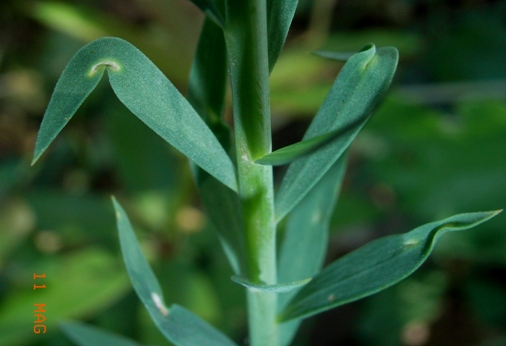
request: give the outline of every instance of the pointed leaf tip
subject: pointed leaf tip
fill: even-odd
[[[163,295],[159,284],[152,270],[143,254],[132,227],[124,210],[114,197],[111,198],[118,218],[117,225],[123,259],[133,286],[140,299],[158,328],[168,340],[176,345],[198,345],[221,346],[236,346],[228,337],[188,310],[175,304],[167,308],[163,300]]]
[[[322,150],[328,146],[333,145],[334,141],[337,141],[348,135],[351,131],[355,130],[356,126],[360,125],[360,122],[364,120],[363,118],[358,118],[345,126],[329,132],[288,146],[277,150],[266,155],[255,161],[257,164],[277,166],[287,164],[311,154],[317,154],[319,150]]]
[[[494,211],[458,214],[440,221],[432,222],[418,227],[408,233],[384,237],[373,241],[340,258],[325,268],[317,275],[292,298],[280,316],[282,321],[308,317],[353,301],[369,296],[393,285],[407,277],[423,264],[430,254],[440,236],[447,232],[465,230],[476,226],[496,216],[500,211]]]
[[[315,145],[309,152],[318,147],[312,154],[298,159],[291,164],[281,184],[276,197],[275,207],[277,220],[281,220],[303,198],[350,145],[370,117],[373,110],[389,88],[395,72],[398,60],[398,51],[392,47],[377,48],[373,45],[367,45],[362,51],[350,57],[341,70],[326,98],[307,131],[299,147],[291,148],[308,152],[306,144],[302,147],[302,143],[311,144],[305,141],[313,140]],[[344,132],[331,141],[331,145],[320,146],[326,141],[316,141],[317,137],[333,131],[337,134]],[[344,130],[349,127],[348,131]]]

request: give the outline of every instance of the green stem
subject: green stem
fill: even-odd
[[[269,91],[269,69],[268,62],[266,0],[228,0],[227,5],[227,14],[226,39],[229,56],[234,112],[234,122],[240,195],[245,223],[248,277],[251,282],[270,284],[276,283],[276,237],[274,217],[272,167],[255,164],[255,160],[271,151],[271,137]],[[254,346],[278,346],[278,334],[276,320],[276,294],[257,291],[247,290],[250,337],[250,344]]]

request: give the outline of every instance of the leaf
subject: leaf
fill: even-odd
[[[231,345],[235,345],[231,340],[220,332],[191,312],[177,305],[172,305],[169,309],[165,305],[160,286],[152,270],[143,255],[125,211],[113,197],[113,202],[117,218],[117,224],[122,252],[124,261],[133,286],[137,294],[148,311],[152,319],[160,330],[166,337],[170,341],[179,346],[210,345],[210,346]]]
[[[327,267],[319,274],[295,296],[291,300],[280,316],[280,321],[286,321],[296,318],[305,318],[373,294],[393,285],[410,275],[427,259],[439,237],[447,232],[464,230],[478,225],[497,215],[501,211],[489,211],[454,215],[446,219],[426,224],[404,234],[388,236],[371,242],[337,260]]]
[[[245,287],[252,290],[256,290],[265,292],[280,293],[284,293],[289,292],[306,284],[312,279],[308,278],[301,280],[285,283],[271,285],[254,283],[240,276],[232,276],[231,279],[232,281]]]
[[[206,122],[212,128],[213,123],[222,122],[222,118],[227,80],[227,54],[223,31],[210,20],[205,19],[200,36],[195,57],[190,73],[188,93],[188,99],[190,103],[197,112]]]
[[[298,2],[298,0],[267,0],[268,51],[269,70],[272,71],[285,42]]]
[[[114,91],[122,103],[151,129],[197,164],[233,190],[237,189],[235,170],[232,163],[214,135],[194,110],[179,92],[153,63],[141,52],[127,42],[119,38],[107,37],[92,42],[79,50],[64,70],[58,82],[43,119],[37,140],[34,157],[32,164],[36,161],[68,122],[85,99],[97,85],[105,70],[108,70],[109,81]]]
[[[369,45],[362,51],[351,57],[343,67],[325,100],[302,140],[308,140],[338,129],[346,129],[351,123],[355,126],[337,139],[323,146],[313,155],[301,158],[291,164],[283,180],[276,197],[276,219],[281,220],[309,191],[349,146],[358,133],[368,120],[373,109],[386,92],[392,80],[398,60],[398,53],[396,49],[391,47],[376,49],[374,45]]]
[[[213,1],[214,0],[191,0],[194,4],[202,10],[206,15],[209,18],[217,25],[221,28],[225,27],[225,22],[222,15],[220,11],[216,5]]]
[[[190,76],[188,98],[191,104],[205,121],[227,151],[231,151],[231,137],[230,130],[222,119],[227,79],[227,56],[225,43],[222,30],[206,18],[203,26]],[[196,183],[208,214],[214,227],[217,231],[222,245],[235,274],[244,273],[244,233],[242,215],[239,198],[236,192],[229,189],[202,169],[194,167],[193,171]]]
[[[244,226],[239,197],[237,193],[227,188],[222,184],[203,170],[194,171],[195,179],[203,202],[208,215],[219,236],[222,246],[235,274],[245,273],[245,255],[244,232]]]
[[[286,227],[281,242],[279,253],[278,282],[289,282],[315,276],[320,270],[323,264],[327,247],[329,222],[339,194],[339,190],[344,176],[346,165],[346,156],[342,156],[297,206],[293,209],[288,218]]]
[[[317,51],[312,54],[314,54],[321,57],[342,62],[345,62],[349,60],[355,53],[345,52],[335,52],[321,51]]]
[[[289,215],[279,251],[278,282],[288,282],[307,277],[313,277],[320,271],[324,261],[328,245],[328,229],[331,216],[338,198],[340,187],[344,176],[346,165],[346,155],[343,155],[292,211]],[[300,320],[293,320],[280,325],[280,333],[281,345],[288,345],[291,341],[300,324]],[[279,311],[282,311],[286,304],[300,289],[297,289],[278,296]]]
[[[338,129],[322,135],[293,144],[270,153],[255,161],[256,164],[271,165],[275,166],[287,164],[295,160],[306,156],[313,153],[328,144],[331,145],[334,140],[340,139],[344,136],[348,135],[350,131],[354,130],[361,120],[360,118],[343,128]]]
[[[61,328],[65,335],[71,339],[74,342],[80,346],[108,346],[112,345],[117,346],[140,346],[137,342],[128,339],[122,336],[114,334],[94,326],[76,322],[65,322],[61,324]]]

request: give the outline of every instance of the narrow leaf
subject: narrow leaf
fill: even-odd
[[[356,128],[356,127],[362,119],[358,118],[352,123],[342,128],[299,142],[277,150],[264,156],[254,162],[258,164],[278,166],[279,165],[283,165],[313,153],[328,144],[331,145],[334,140],[338,140],[347,135]]]
[[[129,43],[119,38],[106,37],[92,42],[79,50],[66,67],[58,82],[43,119],[37,140],[33,162],[37,160],[72,117],[78,108],[99,82],[105,70],[107,69],[111,86],[122,103],[151,129],[201,167],[233,190],[237,188],[235,170],[231,161],[214,135],[186,100],[155,65],[141,52]]]
[[[163,295],[158,282],[154,274],[144,256],[138,243],[131,225],[125,212],[118,202],[113,197],[113,202],[116,213],[118,229],[122,253],[126,268],[134,288],[142,302],[148,311],[152,319],[160,330],[166,337],[171,342],[178,346],[208,345],[212,346],[229,345],[235,345],[231,340],[207,323],[191,312],[177,305],[173,305],[168,309],[163,300]]]
[[[269,70],[272,71],[285,42],[298,2],[298,0],[267,0],[268,49]]]
[[[344,62],[348,61],[355,53],[345,52],[335,52],[321,51],[317,51],[312,54],[314,54],[321,57],[326,58],[333,60]]]
[[[110,345],[119,346],[141,346],[137,342],[104,330],[94,326],[76,322],[65,322],[61,324],[61,328],[64,334],[68,337],[75,343],[80,346],[112,346]]]
[[[284,233],[282,238],[279,252],[278,281],[285,282],[300,280],[307,277],[313,277],[319,272],[323,264],[327,248],[329,222],[338,197],[346,166],[346,155],[343,155],[331,168],[289,215]]]
[[[343,155],[328,171],[306,196],[292,211],[289,215],[279,251],[278,282],[288,282],[307,277],[313,277],[320,271],[324,261],[328,245],[328,229],[331,216],[337,201],[346,166],[346,155]],[[300,320],[292,320],[280,325],[280,345],[289,345],[300,324]],[[299,288],[278,296],[279,311],[283,310],[287,303],[299,290]]]
[[[227,56],[225,43],[222,30],[207,18],[203,26],[198,45],[196,56],[191,69],[188,94],[188,98],[191,104],[205,121],[226,150],[231,152],[231,137],[230,130],[222,119],[227,78]],[[193,167],[193,171],[198,188],[207,212],[213,225],[219,234],[219,238],[235,274],[244,273],[244,236],[242,216],[239,198],[236,192],[229,189],[216,179],[203,170],[197,167]]]
[[[370,45],[362,51],[352,56],[343,67],[325,100],[306,133],[303,140],[315,138],[331,131],[342,130],[352,127],[337,139],[325,145],[312,155],[301,158],[291,164],[282,182],[276,198],[276,219],[280,220],[302,199],[349,146],[358,133],[368,120],[373,109],[386,92],[394,75],[398,59],[398,53],[396,49],[391,47],[376,49],[374,45]]]
[[[301,280],[286,283],[282,283],[271,285],[254,283],[240,276],[232,276],[231,280],[245,287],[250,289],[255,290],[266,292],[279,293],[284,293],[289,292],[295,289],[303,286],[309,282],[312,278],[308,278]]]
[[[188,99],[190,103],[197,112],[205,121],[210,126],[218,122],[222,123],[222,115],[225,97],[227,81],[227,54],[223,31],[208,19],[205,19],[202,28],[194,61],[190,72],[188,94]]]
[[[296,318],[308,317],[329,309],[351,302],[378,292],[397,283],[411,274],[426,260],[440,236],[447,232],[464,230],[478,225],[497,215],[501,211],[489,211],[454,215],[446,219],[426,224],[404,234],[388,236],[371,242],[337,260],[327,267],[319,274],[295,296],[291,300],[280,316],[281,321],[286,321]]]
[[[207,17],[211,19],[215,24],[222,28],[225,26],[225,22],[221,13],[217,6],[215,4],[213,0],[190,0],[205,13]]]
[[[200,170],[193,170],[199,191],[206,210],[212,223],[219,235],[219,238],[231,266],[235,274],[245,273],[245,256],[244,233],[244,226],[239,197],[237,193],[227,188],[217,180],[204,171]]]

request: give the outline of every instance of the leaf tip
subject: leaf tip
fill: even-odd
[[[117,200],[114,195],[111,195],[111,201],[112,201],[115,212],[115,216],[118,223],[119,222],[122,216],[123,209]]]
[[[268,165],[268,160],[265,159],[265,156],[262,157],[254,161],[255,164],[264,165]]]
[[[31,166],[34,166],[36,162],[37,162],[44,152],[45,150],[45,148],[41,149],[39,136],[40,136],[40,133],[38,137],[37,139],[34,151],[33,157],[31,162]]]
[[[502,209],[497,209],[499,210],[494,210],[486,212],[482,212],[482,214],[486,214],[485,215],[482,219],[480,223],[487,221],[491,219],[499,214],[504,210]]]
[[[88,77],[90,78],[94,77],[101,67],[107,67],[113,70],[118,71],[121,69],[121,65],[117,62],[112,60],[113,59],[109,59],[107,60],[103,60],[97,63],[91,67],[88,73]]]

